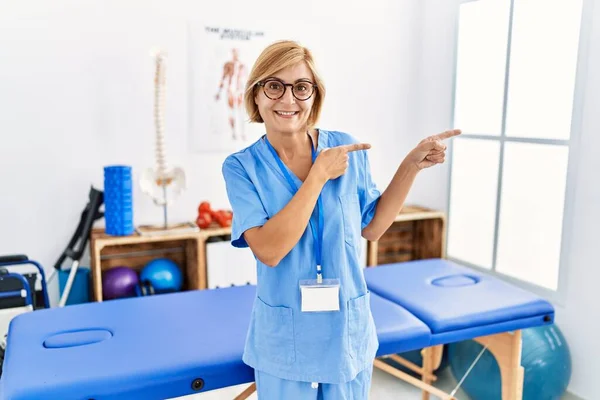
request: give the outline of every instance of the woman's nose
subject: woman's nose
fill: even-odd
[[[293,104],[297,101],[296,100],[293,95],[292,90],[292,88],[287,88],[287,89],[284,94],[281,98],[280,101],[284,104]]]

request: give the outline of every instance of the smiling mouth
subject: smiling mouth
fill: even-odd
[[[289,117],[294,116],[298,114],[298,111],[288,111],[290,112],[282,111],[275,111],[276,114],[280,116]]]

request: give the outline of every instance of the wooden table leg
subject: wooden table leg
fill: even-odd
[[[400,379],[422,390],[424,394],[427,393],[427,397],[429,397],[429,392],[435,396],[440,399],[445,400],[456,400],[456,398],[450,394],[449,394],[406,373],[386,363],[379,359],[374,359],[374,367]]]
[[[426,374],[422,367],[396,354],[392,354],[383,358],[388,358],[392,360],[406,368],[422,376]],[[430,375],[429,377],[432,381],[436,381],[437,377],[434,375]]]
[[[522,335],[520,330],[510,333],[505,333],[477,338],[476,341],[484,345],[488,345],[488,350],[493,354],[498,363],[501,375],[501,380],[502,400],[521,400],[523,391],[524,369],[521,365]]]
[[[434,347],[424,348],[421,352],[423,361],[423,365],[422,367],[424,372],[421,379],[426,385],[431,385],[433,381],[429,378],[433,374],[434,354]],[[424,389],[422,392],[422,400],[430,400],[430,393]]]
[[[234,400],[244,400],[246,399],[252,394],[256,391],[256,383],[252,383],[249,387],[244,390],[244,391],[234,398]]]
[[[431,348],[432,354],[432,371],[436,370],[440,367],[443,356],[443,352],[444,346],[442,345],[436,345]]]

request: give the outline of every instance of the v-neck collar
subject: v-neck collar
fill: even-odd
[[[286,177],[285,177],[277,164],[276,160],[274,160],[266,142],[266,134],[261,137],[260,142],[260,147],[262,156],[266,159],[267,164],[271,167],[280,178],[283,182],[286,187],[290,190]],[[314,128],[318,131],[317,142],[317,150],[316,148],[317,155],[324,147],[325,143],[325,132],[318,128]],[[303,183],[296,175],[286,164],[282,162],[282,164],[290,175],[299,188]],[[311,146],[313,144],[311,136]]]

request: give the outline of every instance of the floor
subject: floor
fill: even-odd
[[[373,380],[369,400],[385,400],[394,399],[413,400],[421,400],[421,391],[407,383],[396,378],[382,371],[375,369],[373,373]],[[241,385],[205,393],[182,397],[178,397],[177,400],[232,400],[245,389],[249,385]],[[457,382],[452,375],[449,369],[447,369],[439,374],[438,381],[435,386],[447,392],[451,392],[455,387]],[[456,399],[461,400],[471,400],[460,388],[455,395]],[[564,400],[583,400],[568,394],[561,399]],[[248,400],[258,400],[255,392]],[[430,396],[431,400],[437,400],[435,396]]]

